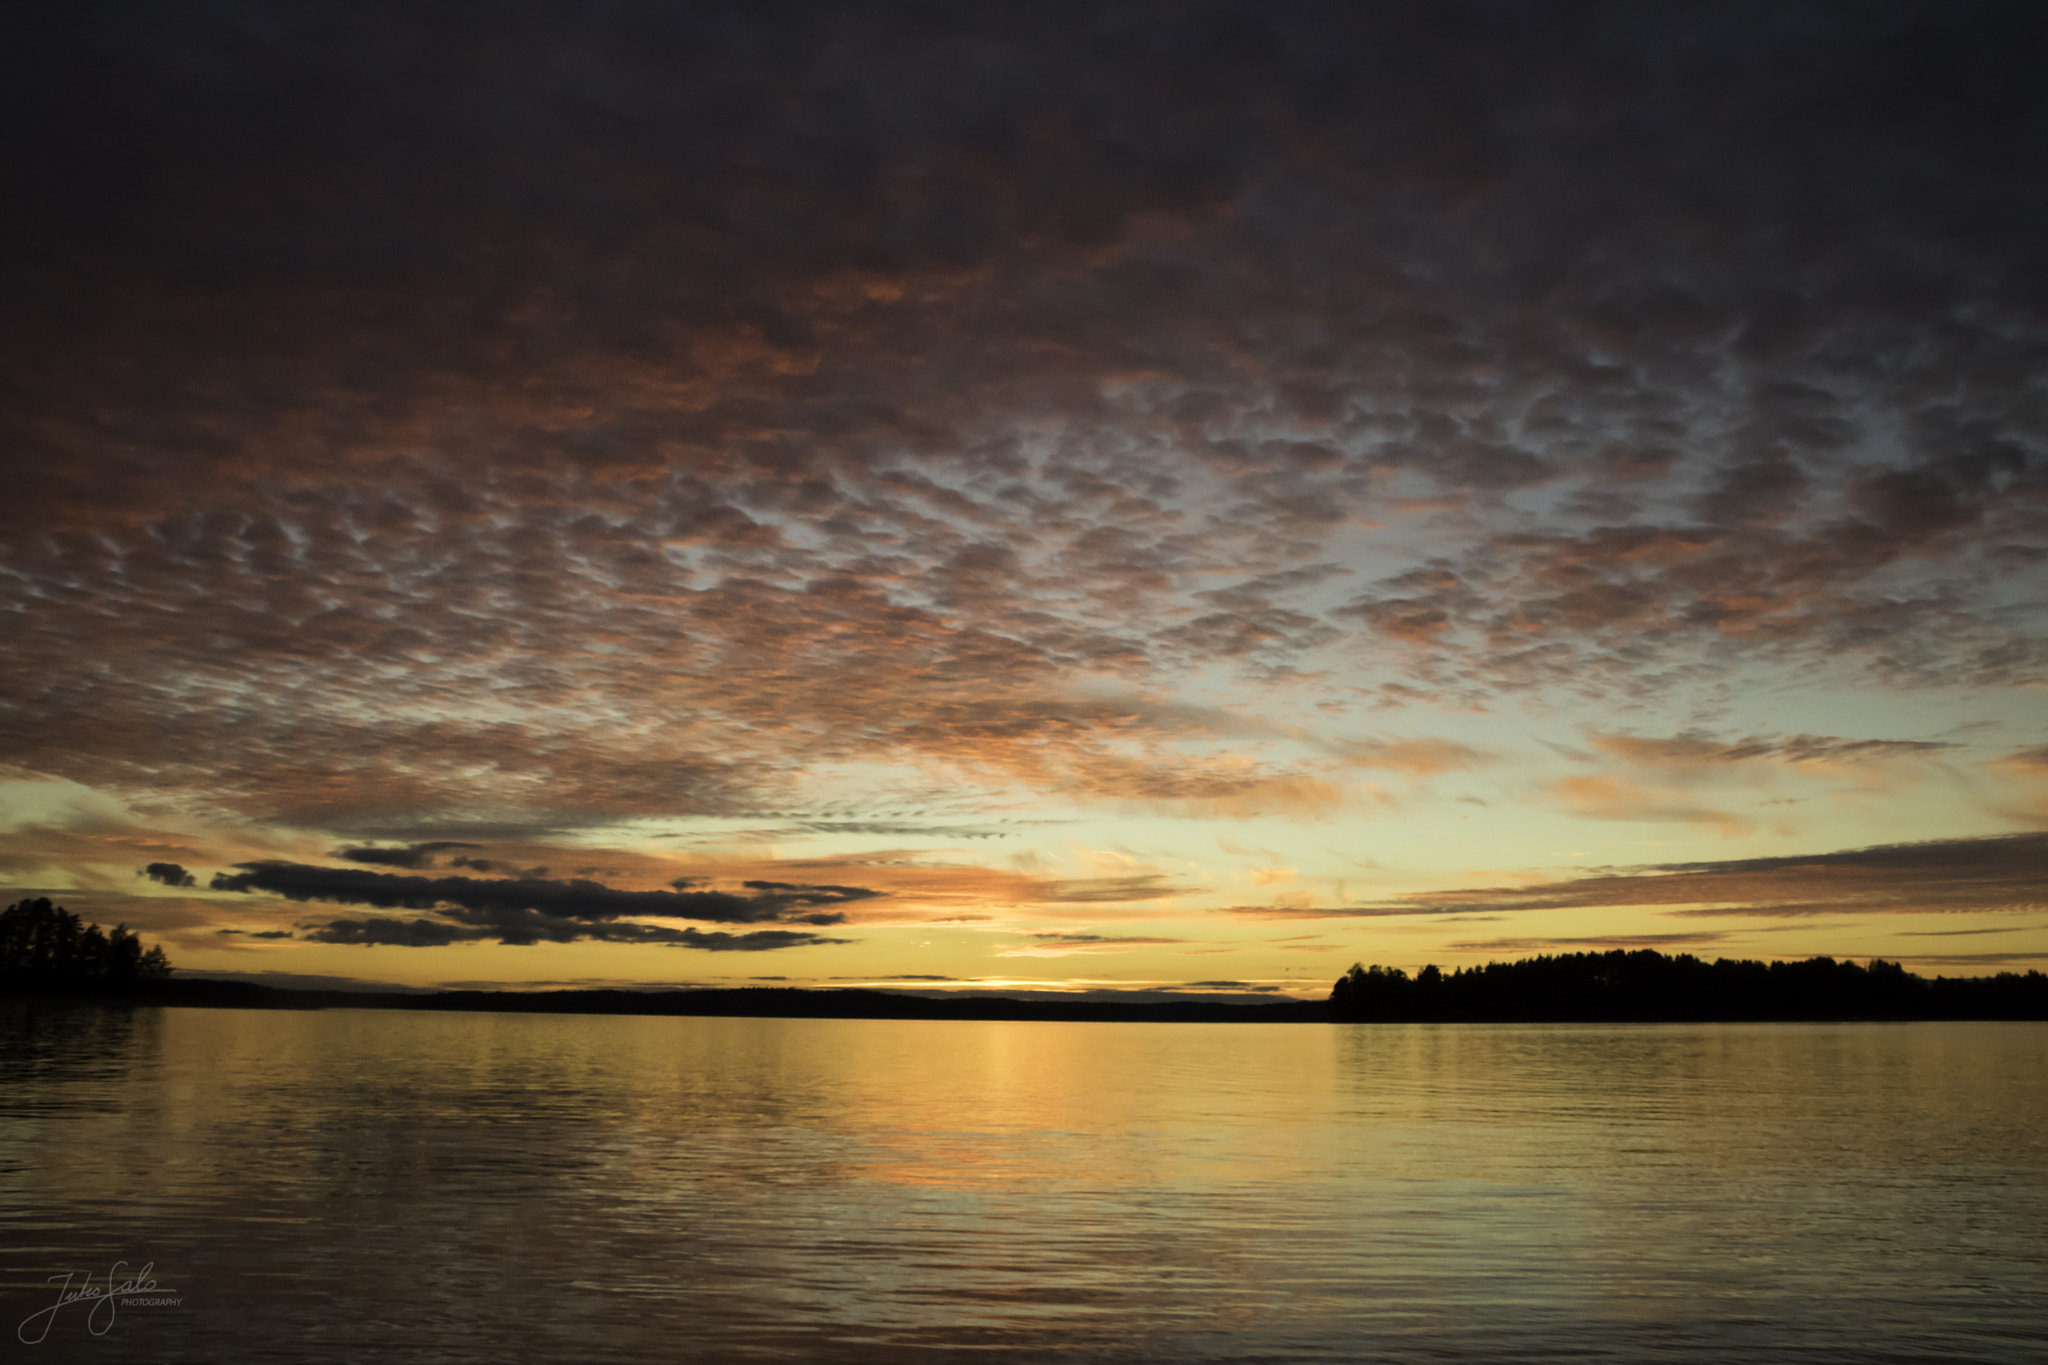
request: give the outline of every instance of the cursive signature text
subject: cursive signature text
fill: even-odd
[[[24,1319],[17,1329],[17,1338],[26,1344],[39,1344],[46,1338],[59,1312],[70,1304],[84,1302],[90,1305],[86,1310],[86,1329],[95,1336],[104,1335],[113,1325],[120,1304],[125,1301],[176,1303],[175,1294],[176,1290],[161,1290],[151,1275],[155,1263],[148,1262],[131,1274],[126,1261],[115,1261],[109,1269],[104,1285],[96,1284],[94,1275],[88,1271],[81,1282],[77,1271],[47,1277],[52,1284],[60,1282],[56,1302]]]

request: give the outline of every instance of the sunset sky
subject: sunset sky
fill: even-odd
[[[0,21],[0,349],[0,890],[135,927],[187,973],[425,985],[842,985],[1320,995],[1352,961],[1450,966],[1615,946],[1732,957],[1879,956],[1950,976],[2048,965],[2048,6],[2026,3],[818,4],[193,3],[34,7]]]

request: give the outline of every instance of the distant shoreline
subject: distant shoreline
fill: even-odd
[[[296,989],[189,977],[121,991],[5,990],[6,1000],[44,999],[131,1005],[271,1009],[366,1009],[547,1014],[783,1018],[1087,1022],[1264,1023],[1352,1023],[1837,1022],[2048,1018],[2043,1000],[1971,1001],[1961,1009],[1941,1000],[1926,1000],[1927,1009],[1843,1014],[1823,1011],[1647,1010],[1576,1008],[1564,1003],[1530,1008],[1368,1019],[1345,1015],[1329,1001],[1263,1001],[1235,1004],[1206,1001],[1119,1002],[1019,1000],[1001,997],[931,997],[872,990],[763,987],[661,991],[624,990],[388,992]]]
[[[617,990],[385,992],[274,987],[248,982],[190,978],[119,991],[7,990],[4,998],[73,1000],[135,1005],[275,1009],[390,1009],[435,1012],[481,1012],[719,1017],[1120,1022],[1325,1022],[1331,1018],[1327,1001],[1258,1001],[1240,1005],[1198,1000],[1146,1002],[1020,1000],[989,996],[930,997],[875,990],[760,987],[658,991]]]

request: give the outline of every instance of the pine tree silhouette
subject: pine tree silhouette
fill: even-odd
[[[145,950],[138,936],[120,925],[110,935],[44,898],[21,901],[0,913],[0,982],[15,987],[77,988],[122,987],[168,978],[173,969],[161,946]]]

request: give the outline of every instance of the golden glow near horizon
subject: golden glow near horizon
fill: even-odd
[[[1885,956],[1930,973],[1964,974],[2039,961],[2048,915],[2006,885],[2008,869],[1953,865],[1957,840],[2004,857],[2029,852],[1998,811],[2039,795],[2023,765],[1952,740],[1866,745],[1841,740],[1672,737],[1488,712],[1437,716],[1435,732],[1283,733],[1234,754],[1201,741],[1192,764],[1207,773],[1223,754],[1260,784],[1238,809],[1209,810],[1182,798],[1046,799],[995,810],[962,809],[985,798],[961,778],[950,810],[852,808],[815,814],[641,818],[560,835],[360,842],[171,811],[75,784],[15,782],[2,789],[9,849],[63,875],[16,880],[92,916],[142,925],[190,972],[274,973],[420,986],[787,985],[933,990],[1155,990],[1320,996],[1352,960],[1449,967],[1542,953],[1628,947],[1740,957]],[[706,953],[658,942],[321,943],[308,935],[337,920],[441,923],[447,900],[406,908],[209,889],[213,877],[268,862],[345,871],[360,878],[463,879],[471,889],[529,881],[660,892],[680,886],[758,898],[748,882],[875,892],[819,907],[843,921],[801,929],[814,940],[769,950]],[[784,925],[787,911],[758,924],[627,915],[619,922],[738,935]],[[1876,846],[1918,845],[1945,857],[1889,867],[1884,855],[1817,857]],[[136,873],[148,864],[177,864],[195,884],[171,887]],[[1328,789],[1304,809],[1272,755],[1286,753],[1293,783]],[[1088,755],[1068,759],[1086,781]],[[1149,762],[1171,771],[1163,745]]]
[[[2036,185],[1995,106],[1902,105],[1866,135],[1852,60],[1816,67],[1785,34],[1703,30],[1672,50],[1654,25],[1609,36],[1663,95],[1630,94],[1574,50],[1548,53],[1548,77],[1419,87],[1378,71],[1369,8],[1292,16],[1269,64],[1221,64],[1206,38],[1159,59],[1191,79],[1127,79],[1125,46],[1009,28],[977,38],[1021,78],[983,82],[974,43],[888,42],[855,51],[804,22],[745,61],[707,120],[663,41],[522,29],[371,88],[296,29],[194,58],[122,49],[123,78],[190,123],[51,114],[52,156],[107,169],[107,183],[57,176],[7,224],[41,264],[5,323],[26,379],[10,418],[0,525],[0,891],[136,927],[187,971],[421,985],[784,984],[1320,995],[1353,960],[1415,968],[1617,947],[1761,958],[1880,956],[1952,976],[2048,965],[2048,461]],[[1792,207],[1768,187],[1808,183],[1815,158],[1845,169]],[[1776,70],[1732,95],[1697,72]]]

